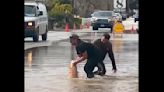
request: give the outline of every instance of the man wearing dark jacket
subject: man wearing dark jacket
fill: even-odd
[[[100,56],[100,61],[97,66],[98,68],[98,70],[94,72],[94,74],[103,75],[105,75],[106,71],[105,66],[103,62],[103,60],[104,60],[107,53],[108,53],[110,60],[111,58],[113,69],[112,69],[114,72],[114,74],[117,70],[115,62],[115,60],[112,48],[112,43],[108,40],[110,39],[110,35],[106,33],[100,38],[102,39],[96,39],[98,40],[94,41],[94,44],[98,49],[99,47],[100,53],[101,51]]]
[[[79,36],[75,34],[74,33],[71,37],[70,35],[70,41],[72,45],[76,47],[76,50],[78,57],[74,60],[73,65],[75,65],[87,59],[87,61],[84,67],[84,71],[86,72],[88,78],[92,78],[94,77],[94,73],[93,72],[94,68],[98,65],[98,62],[100,62],[100,58],[99,55],[100,57],[99,53],[100,53],[97,47],[96,47],[92,44],[91,43],[87,43],[83,41],[80,39],[79,40]]]

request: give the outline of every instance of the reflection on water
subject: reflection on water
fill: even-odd
[[[135,78],[130,77],[132,78],[128,77],[130,78],[127,77],[128,80],[124,79],[120,77],[120,78],[113,77],[111,76],[106,77],[108,76],[104,77],[87,80],[82,79],[80,80],[81,79],[77,80],[70,80],[69,83],[70,87],[69,92],[138,92],[137,88],[137,84],[138,84],[136,80],[133,79]],[[110,78],[111,77],[113,78]],[[122,80],[119,80],[120,79]]]
[[[92,91],[97,92],[105,92],[105,88],[106,90],[104,83],[106,82],[103,80],[91,79],[89,80],[79,79],[77,80],[70,80],[70,88],[69,92],[94,92]]]
[[[113,40],[115,41],[110,41],[112,42],[113,50],[115,53],[119,53],[120,50],[123,42],[120,40]]]
[[[30,49],[25,51],[25,92],[79,92],[138,92],[138,42],[134,41],[125,41],[115,40],[111,41],[113,45],[113,49],[115,56],[118,70],[116,74],[112,73],[112,67],[111,62],[108,56],[104,60],[106,67],[107,72],[105,76],[102,77],[97,75],[92,79],[87,79],[83,68],[85,63],[86,62],[83,62],[77,65],[78,68],[79,78],[73,79],[69,79],[68,76],[69,67],[68,67],[72,58],[76,56],[76,51],[72,48],[68,40],[67,41],[63,41],[58,43],[54,43],[53,46],[46,47],[42,47]],[[81,38],[89,42],[93,42],[94,39],[100,38],[101,37],[99,36],[103,34],[96,33],[92,34],[89,34],[89,36]],[[30,68],[32,71],[27,70]],[[72,52],[73,49],[73,54]]]
[[[27,61],[30,68],[32,65],[32,52],[31,50],[28,54],[28,60]]]

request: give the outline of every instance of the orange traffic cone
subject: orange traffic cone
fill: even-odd
[[[69,27],[68,23],[66,23],[65,30],[67,32],[69,32]]]
[[[73,31],[77,30],[76,29],[76,27],[75,22],[73,26]]]
[[[87,28],[89,28],[89,22],[87,22]]]
[[[136,32],[135,31],[134,27],[133,26],[132,24],[131,34],[132,33]]]
[[[80,29],[81,31],[83,27],[81,23],[80,25]]]

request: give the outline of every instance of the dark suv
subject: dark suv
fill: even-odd
[[[98,30],[98,28],[111,28],[111,32],[112,30],[112,29],[114,21],[114,17],[115,15],[113,11],[97,11],[92,14],[90,15],[92,16],[91,21],[91,25],[93,26],[93,30]]]

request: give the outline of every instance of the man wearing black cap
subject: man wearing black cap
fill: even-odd
[[[101,54],[100,59],[101,57],[100,63],[96,66],[98,67],[98,71],[94,72],[94,74],[103,75],[105,75],[106,71],[105,66],[103,62],[103,60],[104,60],[107,53],[108,53],[110,60],[111,58],[113,69],[112,69],[115,73],[117,71],[116,64],[115,65],[115,60],[112,48],[112,45],[110,41],[109,42],[110,36],[108,33],[106,33],[100,38],[102,39],[96,39],[98,40],[94,41],[94,45],[98,48],[99,48],[100,52],[101,50],[100,56]]]
[[[94,75],[93,71],[96,66],[97,66],[98,62],[100,62],[100,58],[99,56],[101,55],[98,55],[99,53],[98,49],[92,44],[91,43],[87,43],[83,41],[80,39],[79,40],[79,36],[75,34],[74,33],[71,37],[70,35],[70,41],[72,45],[76,47],[76,50],[78,57],[74,60],[73,65],[76,65],[77,63],[81,63],[80,62],[85,60],[86,58],[87,60],[87,61],[84,67],[84,71],[86,72],[88,78],[93,78],[94,76]]]

